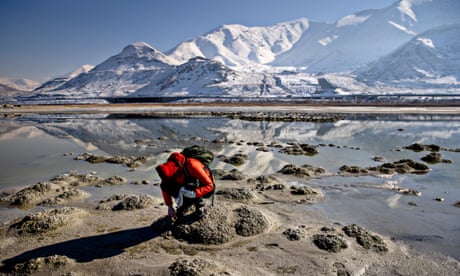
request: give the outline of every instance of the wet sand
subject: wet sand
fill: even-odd
[[[458,275],[460,271],[460,261],[439,254],[415,251],[402,242],[355,225],[344,225],[327,219],[320,213],[309,207],[324,199],[322,193],[315,189],[300,189],[288,185],[296,176],[279,173],[255,179],[218,180],[214,206],[207,199],[208,213],[202,220],[189,219],[179,220],[174,226],[165,217],[167,210],[160,197],[123,195],[118,195],[99,201],[91,200],[90,195],[80,191],[84,187],[96,187],[106,189],[114,185],[126,185],[126,180],[118,176],[99,178],[93,174],[63,174],[53,179],[38,179],[37,184],[26,187],[30,190],[22,193],[18,190],[2,196],[11,208],[34,209],[33,214],[8,221],[0,228],[0,245],[1,255],[0,274],[67,275]],[[0,113],[104,113],[190,110],[204,112],[212,110],[209,106],[132,105],[82,106],[49,106],[21,107],[4,110]],[[335,107],[277,106],[275,110],[290,110],[310,112],[358,112],[395,113],[394,109],[386,107]],[[401,113],[459,113],[458,108],[435,108],[415,107]],[[227,107],[232,111],[248,108],[237,106]],[[264,109],[256,105],[251,111]]]
[[[401,242],[366,229],[357,225],[344,225],[328,220],[308,206],[324,200],[321,191],[310,187],[289,187],[289,183],[298,176],[288,175],[284,172],[257,178],[243,177],[239,180],[223,180],[226,172],[218,176],[214,205],[207,199],[207,215],[199,220],[190,215],[173,223],[166,216],[167,208],[159,197],[144,195],[114,195],[104,200],[94,201],[81,188],[91,186],[105,189],[115,185],[126,185],[126,179],[121,176],[102,178],[92,174],[81,174],[74,172],[59,175],[3,197],[3,204],[9,203],[11,207],[32,210],[47,208],[7,222],[1,228],[0,248],[2,252],[0,274],[68,275],[458,275],[460,271],[460,262],[436,253],[416,252]],[[316,168],[307,168],[319,176],[326,173]]]

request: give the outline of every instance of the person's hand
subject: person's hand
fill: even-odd
[[[171,218],[176,219],[177,217],[176,211],[175,210],[173,206],[171,205],[169,206],[168,207],[168,216]]]
[[[196,198],[196,194],[195,191],[189,190],[184,187],[181,187],[179,191],[179,194],[185,197],[190,198]]]

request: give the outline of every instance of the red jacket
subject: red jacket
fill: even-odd
[[[194,190],[197,198],[202,197],[206,195],[214,190],[214,182],[211,174],[209,170],[203,163],[196,159],[192,158],[185,159],[184,169],[179,171],[175,179],[175,180],[181,187],[188,183],[195,182],[196,178],[199,182],[199,187]],[[162,191],[163,198],[166,205],[168,206],[172,205],[172,200],[171,196],[164,191]],[[188,175],[185,174],[185,170],[187,171]]]

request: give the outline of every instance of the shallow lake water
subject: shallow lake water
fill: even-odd
[[[159,188],[151,185],[133,185],[129,183],[145,180],[155,184],[159,179],[153,168],[165,160],[169,153],[164,150],[179,150],[186,145],[201,144],[211,148],[216,155],[230,155],[241,152],[249,156],[248,161],[236,169],[250,176],[275,173],[286,164],[302,165],[307,164],[325,168],[329,172],[336,173],[342,165],[354,165],[365,167],[381,165],[372,159],[378,155],[389,162],[405,159],[412,159],[419,162],[429,152],[414,152],[403,148],[413,143],[435,144],[444,148],[439,152],[452,163],[429,164],[431,171],[425,175],[404,174],[382,177],[365,176],[355,177],[333,176],[307,180],[299,180],[297,184],[307,184],[319,188],[325,195],[324,201],[315,205],[306,205],[305,209],[318,210],[333,221],[343,224],[355,223],[404,242],[418,249],[438,251],[460,260],[460,208],[453,205],[460,201],[460,152],[453,151],[460,148],[460,115],[383,115],[347,114],[343,120],[329,123],[285,122],[257,122],[219,117],[207,117],[157,118],[141,116],[89,115],[26,115],[14,118],[0,120],[0,192],[6,192],[48,180],[60,174],[72,171],[84,173],[94,172],[101,177],[120,175],[128,178],[128,185],[100,188],[85,188],[93,195],[87,201],[96,201],[120,192],[160,196]],[[74,160],[75,156],[85,152],[108,156],[123,155],[146,156],[151,158],[149,162],[133,171],[121,165],[109,164],[95,164]],[[312,156],[296,156],[280,153],[278,148],[271,148],[267,151],[260,151],[250,142],[261,142],[267,145],[274,142],[284,145],[294,142],[318,145],[319,154]],[[37,210],[19,210],[0,205],[0,223]],[[391,190],[392,185],[421,191],[421,197],[402,195]],[[217,159],[213,162],[212,168],[232,169],[236,168]],[[213,143],[218,138],[226,143]]]

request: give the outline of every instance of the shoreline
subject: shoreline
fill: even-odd
[[[324,213],[313,207],[316,203],[326,199],[319,186],[313,184],[306,190],[293,189],[290,183],[306,179],[277,174],[252,175],[250,180],[219,180],[216,208],[211,209],[211,217],[200,223],[186,221],[185,228],[164,229],[166,209],[160,198],[148,192],[136,197],[118,194],[109,197],[105,192],[101,200],[84,192],[90,190],[100,192],[126,186],[135,179],[145,185],[123,166],[107,163],[102,175],[99,167],[90,163],[90,174],[74,175],[72,179],[66,179],[72,175],[55,167],[56,173],[66,174],[52,179],[37,179],[45,185],[50,185],[50,189],[30,189],[38,192],[37,205],[46,202],[45,207],[33,210],[35,215],[13,218],[11,222],[5,223],[0,231],[0,248],[4,254],[1,259],[0,273],[29,273],[36,275],[177,275],[189,273],[193,275],[327,275],[424,275],[457,275],[460,271],[460,261],[436,251],[417,250],[401,239],[370,230],[341,221],[328,219]],[[193,108],[189,105],[160,105],[160,112],[152,106],[143,111],[144,105],[124,105],[111,107],[112,114],[126,112],[141,115],[174,112],[180,116],[210,114],[208,105],[200,105]],[[47,225],[48,221],[64,222],[59,227],[42,232],[24,234],[19,232],[36,231],[27,227],[27,221],[32,221],[38,226]],[[206,227],[207,238],[228,238],[225,243],[207,244],[196,238],[199,227]],[[245,112],[266,112],[266,106],[249,107],[237,106],[230,108],[229,114],[236,108]],[[165,142],[157,149],[165,152],[176,146],[175,142]],[[289,115],[302,113],[297,106],[278,107],[288,111]],[[144,188],[159,189],[155,186],[133,186],[137,193]],[[74,106],[68,114],[81,114],[76,111],[81,106]],[[234,148],[240,150],[254,148],[247,144]],[[233,224],[242,229],[242,234],[235,234]],[[128,209],[135,202],[140,203],[140,208]],[[396,196],[406,190],[394,190]],[[357,234],[362,240],[375,243],[358,242]],[[95,107],[94,113],[105,113]],[[151,139],[137,143],[152,143]],[[38,212],[45,209],[53,212],[49,213]],[[260,221],[265,222],[259,230]],[[50,112],[58,115],[62,111]],[[218,224],[227,221],[231,224]],[[311,167],[317,173],[323,173]],[[103,179],[96,178],[103,175]]]
[[[212,112],[217,110],[227,112],[248,112],[267,111],[267,107],[272,111],[291,111],[321,114],[335,113],[352,114],[423,114],[460,114],[460,106],[438,105],[398,105],[394,106],[378,105],[338,105],[316,104],[255,104],[251,103],[231,104],[207,103],[191,104],[170,104],[148,103],[130,103],[126,104],[74,104],[52,105],[22,105],[18,106],[0,107],[0,114],[28,114],[32,113],[43,114],[63,113],[68,114],[109,114],[122,113],[126,114],[145,113],[178,112]]]
[[[166,208],[159,198],[148,196],[137,196],[137,201],[145,204],[133,208],[126,202],[131,196],[121,196],[97,202],[89,200],[61,202],[58,206],[3,224],[0,243],[3,253],[0,273],[25,273],[35,275],[61,275],[66,272],[75,275],[182,275],[187,272],[193,275],[297,275],[377,275],[390,274],[413,275],[427,274],[432,275],[455,275],[460,272],[460,261],[436,252],[428,252],[412,249],[402,241],[373,232],[358,225],[345,225],[331,221],[318,211],[307,207],[323,199],[323,195],[312,190],[307,193],[292,193],[289,189],[279,190],[268,187],[276,182],[261,184],[268,189],[254,191],[249,181],[228,181],[219,180],[215,206],[211,206],[207,199],[208,213],[203,220],[184,221],[184,228],[170,228],[165,216]],[[74,178],[81,179],[80,185],[92,185],[90,175],[63,175],[50,181],[54,184],[75,186]],[[236,224],[246,229],[243,234],[227,236],[225,221],[232,223],[239,215],[244,217]],[[282,184],[291,178],[276,175]],[[43,227],[53,220],[60,226]],[[200,233],[204,233],[204,241],[200,237]]]

